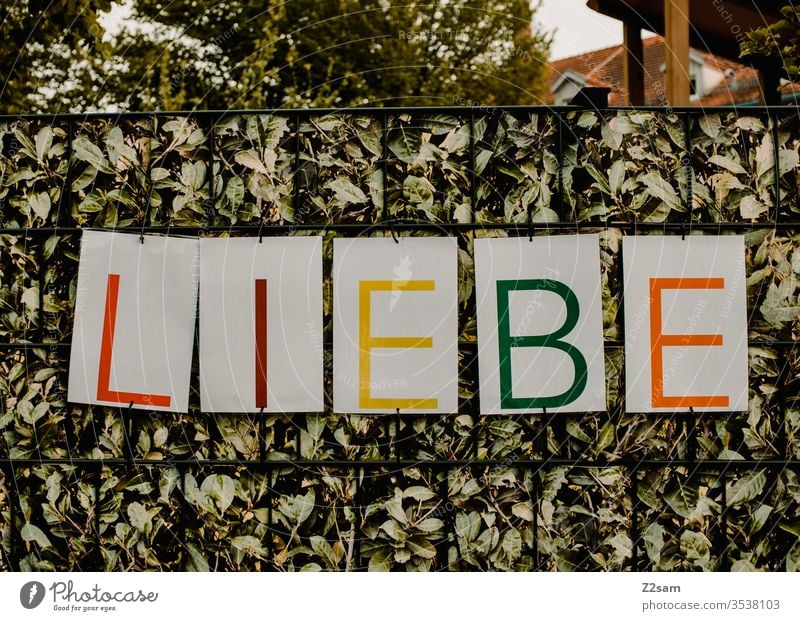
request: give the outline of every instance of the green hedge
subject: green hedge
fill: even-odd
[[[800,241],[793,228],[752,228],[746,235],[750,346],[750,411],[687,418],[624,413],[624,357],[619,345],[607,347],[608,410],[600,414],[477,417],[472,239],[527,232],[479,227],[474,231],[459,230],[460,376],[461,413],[451,416],[289,415],[285,416],[201,415],[194,385],[189,415],[135,413],[66,404],[66,348],[0,349],[0,458],[11,458],[0,479],[1,570],[11,559],[23,569],[298,570],[331,569],[452,570],[799,569],[800,563],[800,467],[779,461],[800,458],[800,358],[788,342],[798,340]],[[70,231],[27,235],[24,228],[268,225],[301,223],[370,225],[390,218],[431,223],[595,223],[601,238],[604,331],[608,342],[622,341],[621,238],[633,230],[605,226],[607,221],[633,223],[798,223],[800,127],[796,116],[778,117],[778,128],[763,111],[710,113],[687,118],[667,111],[569,112],[560,117],[543,110],[481,110],[434,114],[409,113],[250,114],[214,119],[202,115],[0,121],[0,276],[0,343],[68,343],[71,337],[80,234]],[[331,261],[333,232],[325,231],[324,338],[331,340]],[[268,460],[338,461],[309,467],[235,465],[238,460],[258,460],[262,446]],[[12,463],[39,458],[91,458],[89,465]],[[416,467],[359,466],[358,461],[419,460]],[[494,463],[461,467],[424,462],[477,459]],[[174,460],[225,459],[230,465],[172,464]],[[739,459],[777,461],[751,468],[731,467]],[[130,456],[162,464],[135,466],[120,461]],[[702,468],[669,463],[694,457],[704,461]],[[580,467],[546,462],[555,459],[582,461]],[[543,460],[542,468],[524,466],[523,460]],[[332,361],[325,352],[328,393]],[[635,234],[660,234],[658,227],[637,230]],[[781,162],[776,181],[775,137]],[[389,235],[384,228],[363,234]]]

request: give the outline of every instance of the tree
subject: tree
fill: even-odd
[[[800,76],[800,9],[792,4],[787,4],[780,9],[784,18],[774,23],[747,33],[747,39],[742,42],[741,49],[742,56],[758,54],[774,58],[781,63],[790,79],[795,80]]]
[[[5,2],[0,11],[0,113],[11,114],[49,110],[58,111],[63,104],[74,107],[76,98],[85,105],[91,105],[95,100],[90,84],[99,74],[98,70],[104,59],[102,38],[105,31],[98,20],[100,13],[111,9],[111,0],[30,0],[26,2]]]
[[[422,3],[392,0],[296,0],[266,5],[256,0],[225,0],[199,9],[195,0],[133,0],[133,18],[115,40],[117,67],[106,86],[106,92],[118,93],[122,107],[139,110],[193,108],[211,109],[316,106],[391,105],[530,104],[541,90],[551,35],[532,31],[531,24],[539,2],[531,6],[528,0],[456,0]],[[146,22],[148,29],[136,26]]]

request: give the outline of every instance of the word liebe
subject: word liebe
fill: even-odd
[[[321,237],[194,239],[85,231],[82,241],[67,399],[72,402],[160,411],[187,412],[199,297],[199,387],[203,412],[321,412],[324,404],[324,343],[327,335],[333,338],[333,410],[351,413],[457,413],[459,315],[469,304],[469,287],[459,288],[459,253],[456,238],[334,239],[331,283],[324,276]],[[481,414],[553,411],[588,412],[606,410],[606,345],[603,321],[613,326],[616,313],[624,312],[625,406],[628,412],[685,411],[738,411],[747,409],[747,311],[743,237],[733,236],[625,237],[622,250],[622,295],[602,305],[603,286],[617,275],[601,267],[598,235],[475,239],[474,274]],[[463,260],[461,278],[468,285],[472,278]],[[323,324],[323,307],[333,315],[331,324]]]

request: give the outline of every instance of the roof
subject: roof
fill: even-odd
[[[552,104],[554,99],[551,89],[561,76],[571,71],[584,77],[588,86],[602,86],[611,88],[610,105],[624,105],[626,101],[623,68],[623,45],[617,45],[555,61],[551,65],[546,81],[546,92],[543,103]],[[703,58],[705,65],[716,70],[724,76],[722,80],[700,99],[692,101],[692,105],[703,106],[730,105],[759,102],[763,97],[757,69],[693,48],[693,53]],[[643,55],[645,91],[644,95],[645,105],[666,105],[665,75],[662,69],[666,62],[664,39],[658,35],[643,39]],[[790,85],[783,90],[797,92],[800,88]]]

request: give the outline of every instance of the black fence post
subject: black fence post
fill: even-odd
[[[216,121],[211,115],[206,118],[207,124],[206,128],[207,134],[206,138],[207,142],[207,163],[208,172],[207,176],[209,189],[209,193],[206,205],[205,213],[206,217],[206,226],[213,226],[216,215],[216,196],[215,191],[216,179],[214,169],[214,159],[216,136]]]
[[[19,534],[19,530],[17,526],[17,509],[16,505],[19,501],[20,495],[14,470],[13,464],[10,460],[6,460],[1,464],[6,480],[6,488],[8,492],[9,526],[9,548],[7,554],[2,544],[2,532],[0,532],[0,549],[3,553],[10,571],[20,572],[20,560],[21,554],[18,547]]]
[[[381,143],[382,155],[381,159],[382,173],[382,200],[380,221],[384,222],[389,220],[388,178],[388,134],[389,130],[388,125],[388,113],[384,111],[381,115],[382,126],[381,137]]]
[[[693,187],[694,177],[694,168],[692,160],[693,155],[692,150],[692,114],[688,112],[683,115],[684,147],[684,156],[683,160],[684,170],[686,177],[686,204],[687,212],[685,220],[689,227],[689,231],[691,232],[694,193]]]
[[[630,484],[629,491],[631,499],[631,518],[630,535],[632,547],[631,567],[632,571],[639,571],[639,557],[638,555],[639,549],[638,500],[638,469],[634,466],[629,468]]]

